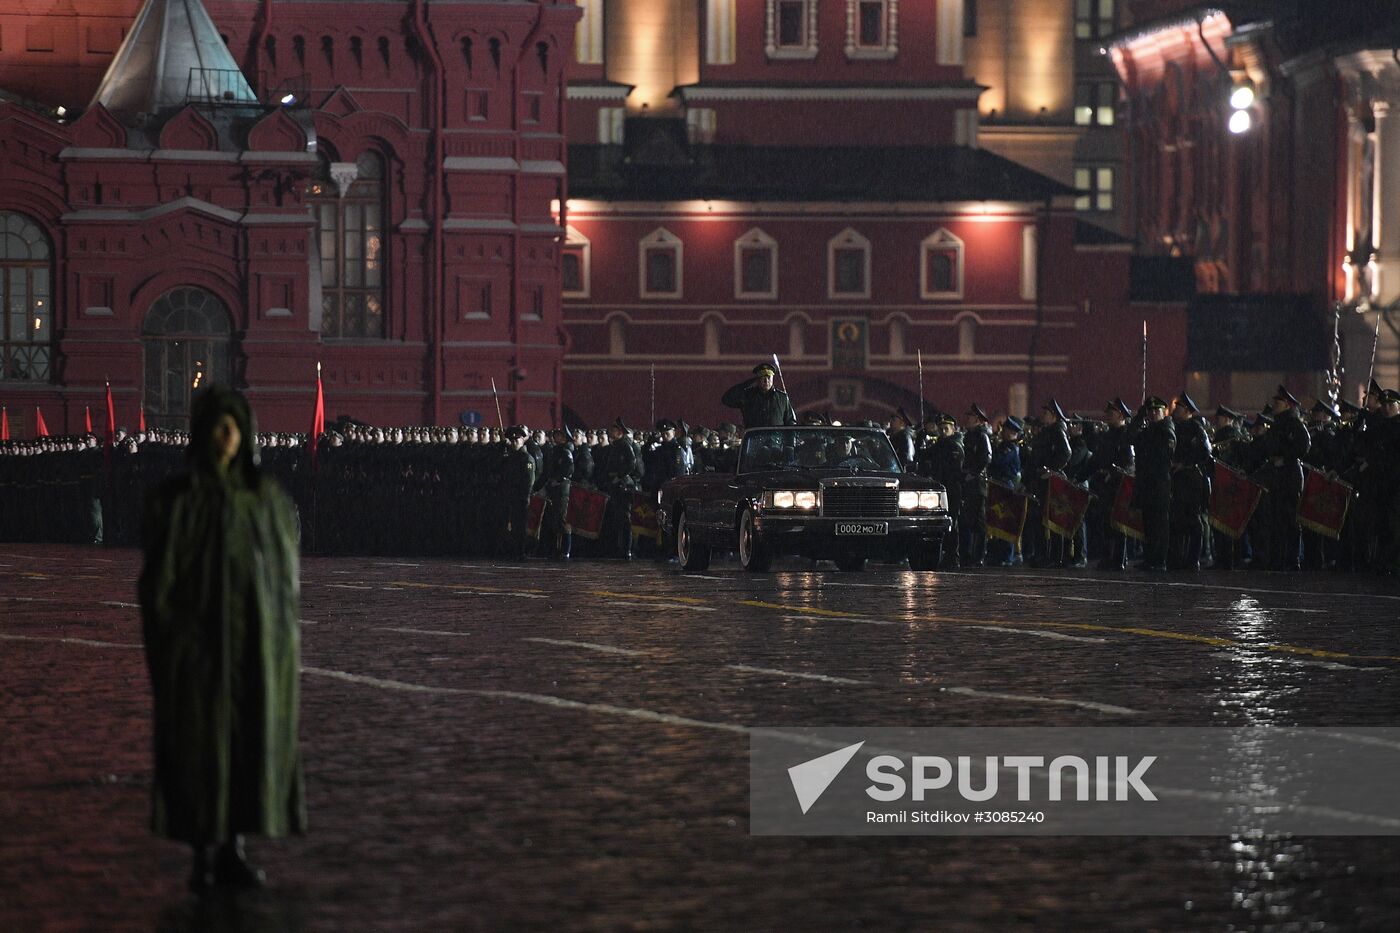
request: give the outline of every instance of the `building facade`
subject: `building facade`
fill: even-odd
[[[979,145],[989,126],[980,102],[987,89],[969,63],[968,10],[994,6],[955,0],[731,0],[653,5],[667,12],[658,20],[632,19],[627,2],[584,2],[570,87],[570,196],[559,208],[565,243],[565,409],[582,422],[681,416],[708,423],[730,415],[717,402],[724,389],[776,353],[797,408],[846,420],[884,417],[899,406],[916,415],[921,396],[932,406],[954,408],[978,399],[987,409],[1025,414],[1053,394],[1067,406],[1098,410],[1109,397],[1140,390],[1143,317],[1127,301],[1131,244],[1075,216],[1079,191]],[[1180,310],[1154,308],[1149,367],[1157,391],[1177,390],[1185,333]],[[1070,141],[1060,161],[1070,183],[1080,131],[1073,123],[1073,16],[1062,11],[1063,43],[1049,77],[1063,86],[1055,113]]]
[[[7,167],[0,180],[6,314],[0,394],[20,435],[39,406],[53,430],[75,430],[110,380],[121,422],[179,423],[194,388],[221,378],[247,389],[266,427],[302,430],[309,416],[318,361],[324,366],[328,411],[379,423],[446,423],[494,417],[493,384],[508,420],[557,421],[563,349],[559,297],[561,229],[550,209],[565,193],[565,79],[579,10],[567,2],[363,2],[348,6],[307,0],[208,0],[86,0],[82,3],[30,1],[0,9],[0,141]]]

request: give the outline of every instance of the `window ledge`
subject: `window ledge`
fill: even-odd
[[[895,59],[899,51],[895,48],[867,48],[848,45],[845,50],[846,57],[850,60],[863,60],[886,61]]]
[[[808,60],[815,59],[819,51],[815,46],[802,48],[769,46],[766,48],[767,58],[775,60]]]

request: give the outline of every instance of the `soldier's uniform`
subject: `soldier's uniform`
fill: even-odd
[[[554,433],[553,442],[544,452],[544,483],[543,488],[547,504],[540,533],[540,547],[548,558],[568,560],[571,555],[572,536],[565,530],[565,521],[575,466],[574,447],[564,429],[559,429]]]
[[[1250,438],[1239,428],[1240,413],[1222,405],[1217,407],[1215,414],[1217,425],[1212,441],[1212,452],[1215,459],[1238,470],[1245,469]],[[1214,555],[1214,569],[1231,570],[1238,565],[1241,554],[1241,540],[1234,539],[1217,529],[1212,529],[1212,540]]]
[[[1102,557],[1099,566],[1103,570],[1125,570],[1127,558],[1127,537],[1112,526],[1112,512],[1123,476],[1134,472],[1134,452],[1127,421],[1116,424],[1112,424],[1097,438],[1088,468],[1088,485],[1096,497],[1091,504],[1090,513],[1103,537]],[[1112,418],[1130,419],[1132,412],[1120,398],[1116,398],[1105,407],[1105,412]]]
[[[1172,462],[1172,492],[1171,497],[1169,565],[1172,569],[1199,570],[1206,527],[1205,515],[1209,502],[1211,481],[1214,467],[1210,438],[1203,423],[1196,416],[1200,411],[1188,394],[1184,391],[1176,398],[1172,417],[1175,421],[1176,444]]]
[[[954,524],[945,535],[943,547],[943,565],[955,569],[960,563],[958,518],[961,514],[962,483],[965,458],[963,438],[956,430],[956,420],[950,415],[944,414],[937,419],[941,433],[946,426],[955,429],[950,433],[942,433],[926,447],[917,466],[919,473],[943,485],[948,495],[949,512]]]
[[[1072,454],[1067,431],[1067,417],[1056,400],[1051,399],[1042,409],[1054,417],[1054,423],[1039,427],[1031,445],[1034,472],[1023,471],[1023,475],[1028,477],[1027,486],[1035,497],[1027,523],[1028,530],[1024,537],[1027,564],[1031,566],[1063,565],[1066,552],[1065,539],[1058,535],[1050,534],[1043,528],[1043,509],[1048,498],[1050,474],[1064,471]]]
[[[915,433],[912,427],[912,421],[902,407],[896,409],[888,431],[889,438],[901,467],[906,470],[914,470],[916,455]]]
[[[754,377],[731,387],[722,396],[722,405],[741,410],[745,428],[797,425],[797,420],[787,393],[774,388],[765,390],[758,383],[761,378],[771,378],[777,371],[768,364],[761,364],[753,369]]]
[[[1260,552],[1255,564],[1266,569],[1279,570],[1298,570],[1301,553],[1301,534],[1295,517],[1303,481],[1301,461],[1310,449],[1310,436],[1297,410],[1298,402],[1285,387],[1280,386],[1274,400],[1285,403],[1285,410],[1275,413],[1274,423],[1262,440],[1261,464],[1254,477],[1268,491],[1259,508],[1263,511],[1262,540],[1256,542]]]
[[[523,427],[515,426],[508,429],[505,435],[510,445],[506,453],[502,479],[502,497],[506,506],[505,513],[506,525],[502,532],[502,537],[505,544],[505,557],[523,560],[526,555],[526,527],[530,499],[537,477],[534,456],[520,443],[527,439],[528,435]]]
[[[1134,418],[1129,430],[1134,444],[1136,470],[1133,505],[1142,511],[1144,527],[1144,557],[1139,566],[1147,571],[1166,570],[1170,531],[1171,469],[1176,443],[1175,425],[1166,415],[1167,403],[1160,398],[1152,397],[1147,400]],[[1150,421],[1149,412],[1162,411],[1160,420]]]
[[[1308,426],[1310,441],[1309,451],[1303,459],[1305,464],[1324,473],[1335,475],[1340,464],[1340,442],[1337,430],[1337,421],[1340,417],[1339,411],[1321,399],[1317,399],[1310,410],[1311,422]],[[1311,530],[1303,530],[1303,568],[1308,569],[1322,569],[1335,562],[1340,543]]]
[[[964,565],[980,566],[985,562],[987,538],[986,523],[987,472],[992,456],[992,442],[986,414],[974,403],[966,413],[969,417],[963,440],[964,455],[961,485],[962,503],[959,519],[960,548]]]
[[[996,482],[1012,488],[1019,487],[1021,478],[1020,437],[1023,430],[1023,423],[1014,417],[1007,417],[999,436],[993,447],[993,452],[987,471],[988,482]],[[987,557],[989,564],[1001,566],[1010,566],[1014,559],[1014,548],[1010,543],[1000,539],[988,542]]]
[[[605,537],[610,547],[616,550],[616,555],[628,559],[632,558],[633,538],[631,527],[632,494],[640,489],[645,472],[640,448],[630,435],[627,427],[619,417],[609,431],[615,435],[605,448],[606,454],[601,461],[594,465],[600,487],[609,497],[605,518]]]

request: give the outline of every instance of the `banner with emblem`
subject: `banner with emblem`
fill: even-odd
[[[989,536],[1018,546],[1028,514],[1029,497],[1024,493],[998,482],[989,481],[986,505],[987,532]]]
[[[1073,483],[1061,473],[1052,473],[1049,478],[1046,501],[1042,514],[1042,526],[1053,533],[1066,538],[1072,538],[1083,521],[1093,497],[1087,488]]]
[[[1304,483],[1296,514],[1298,524],[1302,527],[1327,537],[1339,540],[1355,491],[1353,486],[1341,480],[1333,478],[1313,467],[1304,464]]]
[[[527,512],[526,529],[526,536],[538,540],[544,512],[547,506],[545,496],[541,494],[531,495]]]
[[[574,483],[571,487],[565,518],[565,531],[594,541],[600,536],[608,498],[605,494]]]
[[[1212,488],[1208,513],[1210,526],[1233,539],[1239,539],[1244,533],[1264,493],[1263,487],[1249,479],[1241,472],[1216,459],[1214,468]]]
[[[1134,476],[1124,474],[1119,477],[1118,488],[1110,517],[1110,524],[1113,529],[1126,536],[1140,541],[1145,540],[1145,528],[1141,511],[1132,505],[1135,488],[1135,480]]]
[[[632,533],[636,538],[650,538],[659,544],[661,540],[661,534],[656,515],[655,495],[642,492],[633,492],[630,517]]]

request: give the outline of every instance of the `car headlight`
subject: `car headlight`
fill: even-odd
[[[943,495],[935,491],[925,491],[919,493],[918,500],[918,507],[921,509],[933,510],[943,507]]]
[[[904,490],[899,493],[898,503],[900,510],[916,510],[919,506],[920,494],[916,491],[910,490]]]
[[[793,508],[795,503],[795,494],[790,491],[775,491],[772,495],[772,502],[774,507],[782,509]]]
[[[813,509],[817,507],[817,497],[815,492],[811,491],[799,491],[794,494],[794,506],[799,509]]]
[[[945,507],[943,493],[936,491],[926,491],[904,490],[899,493],[898,507],[903,511],[934,510]]]
[[[766,504],[775,509],[801,509],[806,510],[815,509],[818,503],[817,492],[811,491],[776,490],[768,493],[766,497]]]

